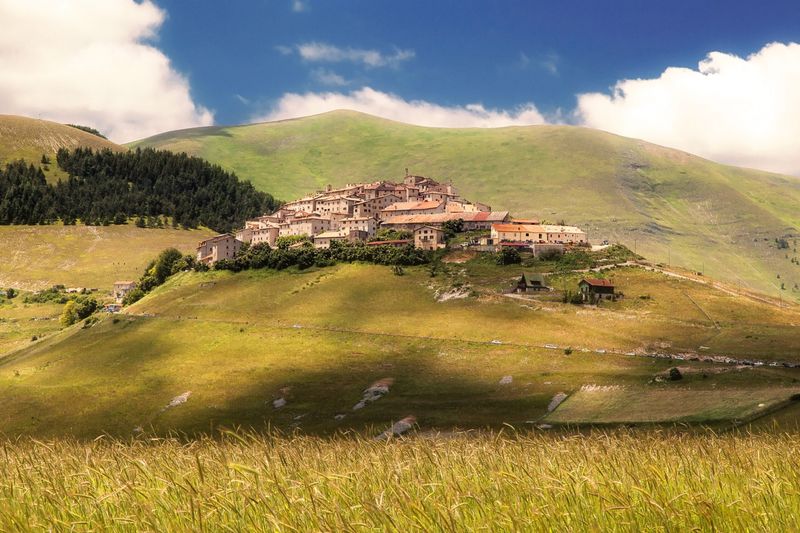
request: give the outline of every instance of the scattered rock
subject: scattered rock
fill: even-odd
[[[143,430],[142,426],[137,426],[133,429],[133,433],[136,434],[138,434],[143,432]]]
[[[411,429],[416,422],[416,416],[410,415],[393,424],[391,428],[383,432],[374,439],[379,440],[385,440],[395,436],[399,436]]]
[[[301,414],[294,417],[293,420],[298,421],[296,420],[300,420],[306,416],[306,414]]]
[[[504,385],[510,384],[513,382],[513,378],[511,375],[507,375],[505,376],[504,376],[500,379],[499,384]]]
[[[187,391],[173,398],[162,410],[162,411],[179,406],[180,405],[186,403],[188,399],[191,395],[191,391]]]
[[[344,414],[336,414],[334,417],[335,420],[341,420],[345,418],[347,416]]]
[[[553,426],[550,424],[541,424],[537,425],[538,430],[539,429],[545,430],[552,429]]]
[[[273,400],[272,404],[275,409],[277,409],[281,408],[285,406],[287,402],[286,399],[281,397],[274,400]]]
[[[394,382],[394,378],[388,377],[377,381],[363,391],[363,397],[353,408],[353,410],[358,410],[364,408],[367,404],[378,400],[388,393]]]
[[[450,300],[459,299],[463,299],[469,297],[471,291],[467,288],[455,288],[443,293],[436,293],[436,301],[442,303]]]
[[[547,411],[550,412],[554,411],[567,397],[567,394],[563,392],[558,392],[560,393],[555,394],[551,400],[547,408]]]

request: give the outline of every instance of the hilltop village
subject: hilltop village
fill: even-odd
[[[451,183],[442,183],[427,177],[411,175],[407,173],[401,182],[381,181],[348,184],[336,189],[329,186],[323,191],[286,203],[274,212],[246,221],[245,226],[237,231],[218,235],[200,242],[197,248],[197,261],[209,265],[223,259],[232,259],[246,243],[251,245],[265,243],[274,248],[282,237],[305,238],[317,248],[328,248],[334,242],[363,242],[370,246],[411,246],[426,250],[446,248],[448,231],[474,232],[474,237],[462,245],[484,251],[495,251],[505,246],[537,254],[549,249],[563,251],[565,246],[588,246],[587,233],[574,226],[543,224],[537,220],[512,218],[507,211],[493,211],[489,205],[462,198]]]

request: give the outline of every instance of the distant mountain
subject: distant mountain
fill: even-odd
[[[55,155],[59,148],[67,148],[86,147],[96,149],[108,148],[117,151],[122,151],[126,148],[96,135],[69,125],[43,120],[11,115],[0,115],[0,165],[4,166],[7,162],[19,159],[24,159],[39,166],[43,155],[47,156],[52,162],[44,172],[49,180],[67,176],[55,166]]]
[[[299,119],[241,126],[196,128],[160,134],[131,144],[188,152],[231,170],[281,199],[290,199],[321,187],[374,178],[401,178],[405,171],[451,181],[466,197],[509,210],[517,216],[536,216],[555,222],[563,220],[586,227],[593,241],[618,240],[653,260],[681,265],[722,279],[788,299],[800,298],[800,273],[795,242],[800,226],[800,179],[718,164],[680,151],[595,130],[566,126],[536,126],[489,129],[450,129],[413,126],[350,111],[337,111]]]

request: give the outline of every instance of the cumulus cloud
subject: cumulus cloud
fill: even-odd
[[[719,52],[711,52],[695,69],[668,67],[657,79],[635,79],[618,81],[611,94],[592,93],[579,95],[576,113],[579,121],[588,126],[685,150],[720,162],[792,174],[800,176],[800,43],[771,43],[746,58]]]
[[[344,86],[349,85],[350,81],[335,72],[324,69],[315,69],[310,73],[313,79],[322,84],[332,86]]]
[[[291,0],[290,6],[293,12],[298,13],[304,12],[308,10],[308,5],[306,1],[300,0]]]
[[[0,35],[0,112],[25,115],[95,127],[117,142],[125,142],[167,130],[211,124],[214,120],[211,112],[193,102],[187,80],[171,66],[169,58],[147,41],[154,39],[166,15],[149,0],[140,3],[133,0],[75,0],[55,2],[48,0],[0,0],[0,19],[4,22]]]
[[[277,47],[280,52],[285,55],[295,52],[304,60],[310,62],[323,62],[330,63],[349,62],[372,68],[381,67],[397,67],[403,62],[416,57],[413,49],[396,49],[390,53],[385,53],[377,50],[341,47],[321,42],[308,42],[299,44],[292,48],[284,46]]]
[[[488,109],[480,104],[471,104],[464,106],[444,106],[421,100],[405,100],[396,95],[375,90],[367,86],[347,94],[334,92],[297,94],[289,93],[282,96],[274,107],[267,113],[254,117],[254,121],[270,121],[301,117],[341,109],[354,110],[397,121],[424,126],[439,127],[498,127],[520,125],[542,124],[546,121],[533,104],[526,104],[511,111],[506,110]]]

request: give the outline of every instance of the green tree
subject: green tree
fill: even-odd
[[[503,265],[520,264],[522,260],[520,253],[515,249],[508,246],[504,246],[496,255],[496,263],[499,265]]]

